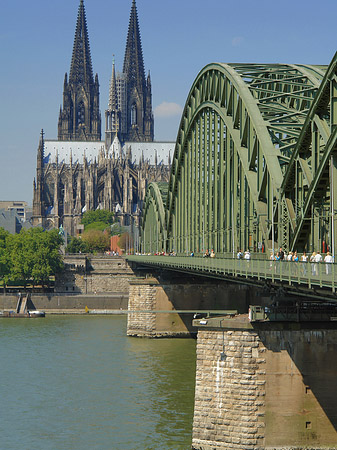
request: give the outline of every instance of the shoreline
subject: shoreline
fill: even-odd
[[[31,299],[32,307],[29,308],[43,311],[48,315],[55,314],[77,314],[86,315],[90,314],[111,315],[126,314],[128,309],[128,293],[124,292],[122,293],[117,293],[82,294],[76,295],[48,293],[44,294],[32,294]],[[18,298],[18,295],[0,295],[0,311],[16,311]]]

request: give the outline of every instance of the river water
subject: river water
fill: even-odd
[[[0,448],[4,450],[108,450],[187,450],[191,448],[191,439],[195,375],[195,341],[191,339],[161,339],[155,340],[126,337],[126,316],[48,316],[40,319],[0,319]]]

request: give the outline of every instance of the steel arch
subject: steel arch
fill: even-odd
[[[185,106],[179,130],[169,185],[167,226],[169,247],[176,248],[178,252],[201,251],[212,247],[218,252],[234,251],[242,247],[257,248],[260,241],[266,247],[272,248],[272,225],[275,208],[279,199],[281,185],[286,166],[318,87],[323,74],[303,67],[291,65],[254,65],[210,64],[201,71],[192,86]]]
[[[255,251],[283,246],[287,250],[314,250],[314,246],[321,246],[323,240],[330,243],[336,240],[333,216],[337,210],[337,161],[336,152],[337,126],[337,59],[336,54],[329,67],[279,64],[232,64],[212,63],[203,68],[192,85],[185,106],[179,128],[166,201],[164,207],[165,233],[161,234],[164,248],[182,253],[200,252],[213,248],[218,253],[234,252],[247,247]],[[150,227],[150,214],[143,216],[143,229]]]
[[[337,118],[337,52],[331,62],[320,85],[319,89],[303,126],[282,184],[282,200],[280,204],[280,215],[286,225],[282,231],[290,235],[290,248],[310,251],[319,250],[329,247],[334,251],[334,243],[337,237],[334,225],[334,216],[337,211],[337,167],[336,144],[337,134],[336,130]]]
[[[167,191],[168,183],[161,183],[151,182],[147,188],[142,211],[141,221],[143,225],[142,228],[141,240],[142,246],[141,251],[146,253],[151,252],[160,252],[165,251],[166,245],[166,225],[165,210],[163,196],[167,196]]]

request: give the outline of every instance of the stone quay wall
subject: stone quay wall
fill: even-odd
[[[91,311],[96,310],[103,311],[126,311],[128,307],[128,293],[124,294],[104,295],[72,295],[50,294],[41,295],[39,294],[32,294],[31,300],[35,309],[44,311],[49,314],[67,314],[84,313],[87,307]],[[0,295],[0,310],[9,311],[16,311],[18,295]]]
[[[55,293],[64,293],[87,294],[93,293],[97,294],[104,293],[119,293],[124,294],[128,293],[129,287],[129,280],[135,276],[132,270],[125,259],[120,257],[83,255],[71,255],[64,258],[65,269],[62,273],[57,275],[55,282]]]
[[[325,330],[324,323],[314,329],[310,323],[303,327],[299,324],[285,325],[283,330],[281,323],[279,329],[219,329],[199,328],[197,342],[197,360],[195,402],[192,445],[193,450],[329,450],[337,450],[337,368],[337,331],[335,325],[328,323]]]

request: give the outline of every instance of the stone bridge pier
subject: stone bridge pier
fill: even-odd
[[[247,314],[230,318],[226,317],[201,320],[194,320],[194,325],[198,327],[195,402],[192,450],[298,450],[307,449],[316,450],[337,449],[337,322],[314,323],[310,322],[249,322]]]
[[[129,308],[127,330],[128,336],[151,337],[183,337],[196,335],[197,330],[192,324],[194,314],[200,312],[204,316],[210,311],[215,312],[233,310],[240,312],[246,312],[250,303],[258,304],[262,301],[261,292],[255,288],[197,276],[182,275],[178,273],[166,271],[164,274],[151,272],[151,275],[142,278],[138,277],[130,280],[128,310]]]

